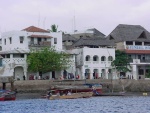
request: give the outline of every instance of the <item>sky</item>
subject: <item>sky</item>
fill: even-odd
[[[149,31],[150,31],[150,0],[0,0],[0,33],[8,31],[17,30],[21,30],[28,27],[33,25],[34,26],[39,27],[45,29],[51,29],[51,25],[56,24],[54,25],[58,25],[58,30],[60,31],[67,32],[65,33],[73,32],[73,30],[83,31],[87,29],[95,28],[101,32],[106,35],[110,34],[116,26],[120,24],[139,25],[143,26],[143,27]]]

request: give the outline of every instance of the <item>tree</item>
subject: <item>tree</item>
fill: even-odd
[[[148,78],[150,78],[150,66],[148,66],[148,72],[147,72],[145,77]]]
[[[70,55],[63,52],[58,52],[52,47],[50,48],[43,48],[36,51],[35,50],[31,50],[31,51],[27,57],[28,70],[32,72],[39,72],[39,74],[42,78],[42,74],[46,72],[55,71],[60,71],[66,69],[70,66],[71,62],[71,60],[69,58]]]
[[[114,66],[116,70],[120,72],[126,72],[124,73],[129,72],[131,71],[130,68],[131,68],[130,63],[131,58],[125,53],[125,52],[117,50],[115,52],[115,60],[111,63],[113,64],[111,64],[113,68]]]
[[[51,24],[51,32],[57,32],[58,26],[57,27],[54,23],[52,26]]]

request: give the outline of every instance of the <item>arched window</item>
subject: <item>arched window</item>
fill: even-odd
[[[109,56],[108,59],[108,61],[113,61],[113,57],[111,56]]]
[[[88,54],[86,57],[86,61],[90,61],[90,56]]]
[[[101,61],[106,61],[106,57],[104,56],[102,56],[101,59]]]
[[[94,56],[93,57],[93,61],[98,61],[98,56],[96,55]]]

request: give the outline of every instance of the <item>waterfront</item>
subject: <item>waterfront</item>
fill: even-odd
[[[38,99],[25,99],[21,98],[16,100],[17,101],[10,101],[0,102],[0,113],[150,113],[150,106],[149,108],[150,102],[150,96],[123,96],[119,97],[115,96],[116,97],[97,97],[78,99],[74,99],[66,100],[68,99],[62,100],[56,100]]]

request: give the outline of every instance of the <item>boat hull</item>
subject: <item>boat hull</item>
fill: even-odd
[[[2,93],[1,91],[0,97],[0,101],[7,101],[16,100],[16,93],[12,91],[3,91]]]
[[[87,98],[92,97],[93,93],[91,92],[82,92],[80,93],[73,93],[70,95],[63,95],[61,96],[53,95],[49,97],[50,100],[61,99],[72,99],[83,98]]]

